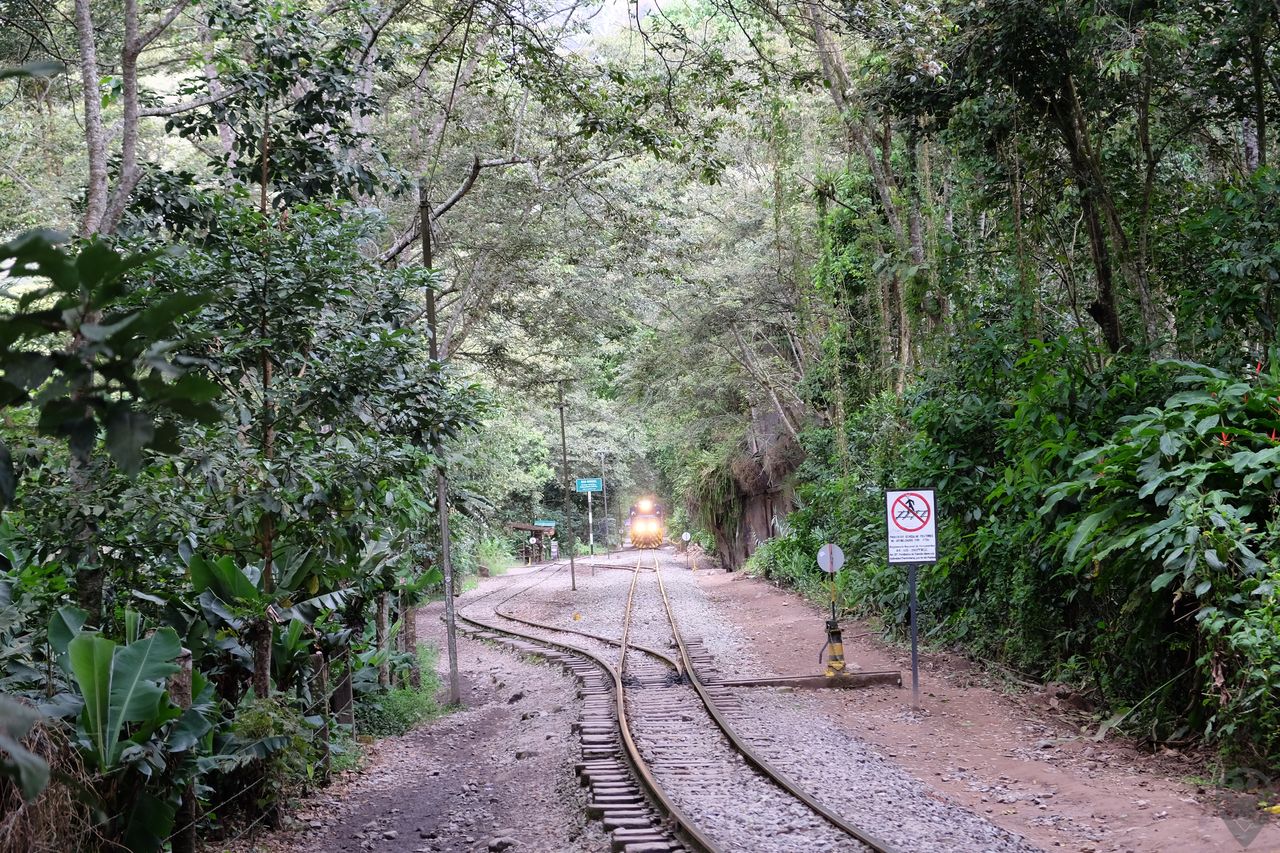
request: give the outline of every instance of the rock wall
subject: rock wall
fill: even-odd
[[[758,547],[777,533],[777,523],[793,509],[794,492],[789,479],[804,458],[803,450],[773,410],[755,412],[748,434],[744,453],[733,460],[731,466],[739,509],[733,522],[714,531],[718,553],[726,569],[733,570],[740,568]]]

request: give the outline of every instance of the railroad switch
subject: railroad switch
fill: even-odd
[[[844,672],[845,664],[841,628],[834,617],[826,621],[827,639],[825,647],[828,651],[825,675],[829,677],[834,677]]]

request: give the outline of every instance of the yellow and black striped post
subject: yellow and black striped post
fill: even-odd
[[[830,678],[841,674],[845,669],[845,663],[843,651],[842,634],[836,618],[836,587],[833,574],[830,584],[831,600],[831,616],[826,625],[828,653],[825,675]]]

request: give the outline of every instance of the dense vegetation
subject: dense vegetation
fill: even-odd
[[[943,556],[921,579],[925,632],[1034,677],[1071,682],[1099,709],[1099,721],[1165,745],[1209,741],[1235,760],[1272,768],[1280,762],[1279,643],[1276,637],[1280,396],[1275,305],[1280,268],[1273,134],[1280,28],[1275,5],[1009,2],[768,7],[747,49],[772,69],[776,83],[813,74],[829,95],[828,129],[839,130],[842,159],[834,163],[811,143],[812,102],[774,90],[756,148],[772,179],[754,185],[762,245],[742,274],[731,242],[711,263],[686,266],[690,289],[723,280],[723,293],[681,325],[679,343],[717,366],[691,377],[665,372],[698,416],[678,412],[665,466],[673,483],[754,569],[809,589],[818,581],[813,557],[822,541],[838,541],[854,557],[839,579],[847,608],[881,616],[891,631],[902,631],[906,608],[905,577],[885,565],[882,490],[915,485],[939,488]]]
[[[290,0],[64,0],[0,4],[0,136],[0,282],[0,502],[0,846],[51,850],[182,845],[186,828],[228,834],[277,816],[284,801],[351,752],[323,756],[322,741],[398,731],[435,711],[417,682],[412,607],[441,590],[436,468],[447,471],[456,564],[467,574],[510,553],[507,522],[554,518],[568,541],[581,519],[562,517],[562,476],[606,474],[614,513],[639,491],[661,487],[685,525],[724,558],[806,588],[820,542],[838,541],[852,558],[839,578],[845,607],[903,626],[905,579],[883,564],[882,489],[910,485],[939,488],[944,557],[921,578],[926,633],[1038,678],[1069,680],[1093,699],[1100,721],[1163,743],[1209,742],[1233,760],[1279,764],[1280,373],[1275,296],[1280,274],[1280,187],[1274,167],[1280,11],[1264,0],[1217,3],[738,3],[708,0],[654,10],[573,2],[294,2]],[[559,470],[558,380],[565,380],[569,472]]]

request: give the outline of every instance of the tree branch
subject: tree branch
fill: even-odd
[[[178,0],[166,15],[153,27],[140,37],[138,44],[139,50],[143,49],[163,33],[184,10],[189,4],[189,0]]]
[[[141,117],[164,117],[186,112],[216,103],[243,91],[244,86],[239,86],[190,101],[175,104],[144,108],[140,112]]]
[[[433,208],[429,218],[433,223],[442,216],[467,194],[473,187],[482,169],[530,162],[528,158],[514,156],[481,160],[479,157],[474,157],[466,176],[455,190],[444,202]],[[379,262],[386,265],[396,258],[421,236],[420,223],[415,219],[408,229],[385,251],[379,257]]]

